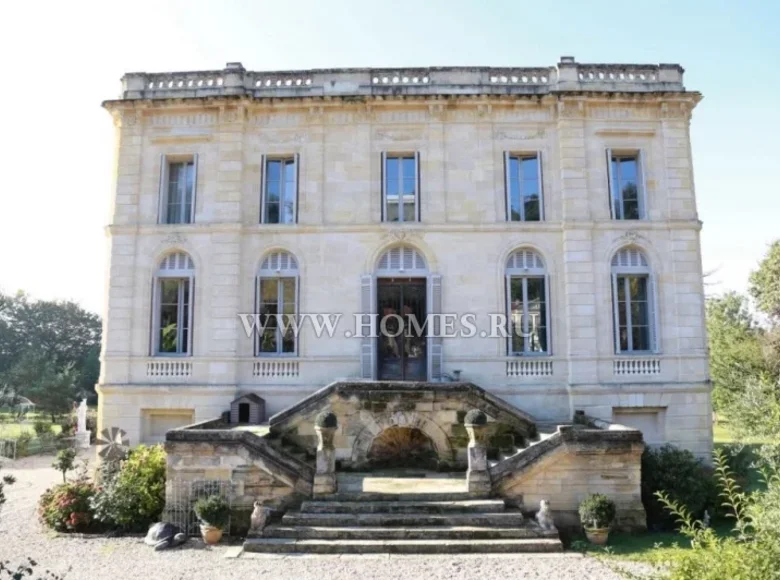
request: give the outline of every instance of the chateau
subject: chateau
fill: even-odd
[[[220,417],[240,395],[256,394],[265,402],[264,416],[284,416],[301,400],[334,381],[369,385],[390,380],[416,402],[413,385],[436,392],[436,384],[473,384],[542,425],[571,424],[576,414],[641,431],[645,444],[673,443],[707,459],[712,443],[701,258],[689,131],[692,112],[702,95],[685,89],[680,65],[583,64],[564,56],[554,67],[361,69],[251,72],[237,62],[215,71],[125,74],[119,99],[104,102],[116,126],[116,165],[111,222],[107,229],[110,248],[99,407],[100,427],[121,427],[132,443],[162,441],[171,429]],[[335,333],[318,333],[311,319],[341,314]],[[355,458],[353,434],[342,432],[345,449],[336,446],[336,459]],[[269,314],[309,319],[297,334]],[[256,314],[268,322],[258,332],[246,325]],[[423,329],[408,324],[411,313],[423,324]]]

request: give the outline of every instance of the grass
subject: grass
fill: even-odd
[[[625,533],[610,533],[608,545],[603,548],[589,544],[583,537],[581,542],[572,547],[594,555],[611,558],[655,564],[659,564],[673,560],[681,554],[691,549],[690,539],[677,532],[646,532],[633,534]],[[727,522],[714,526],[719,535],[727,535],[731,533],[731,525]]]
[[[39,420],[45,421],[53,426],[52,431],[55,434],[59,434],[62,430],[60,425],[56,423],[51,423],[50,416],[44,413],[28,413],[21,424],[12,413],[0,413],[0,439],[15,439],[25,432],[35,437],[34,423]]]

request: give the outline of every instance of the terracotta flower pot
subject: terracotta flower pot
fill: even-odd
[[[209,545],[213,545],[218,543],[221,539],[223,534],[223,530],[219,528],[214,527],[203,524],[201,524],[200,528],[202,537],[205,543]]]
[[[607,544],[609,532],[609,528],[585,528],[585,533],[587,538],[591,543],[595,545],[602,546]]]

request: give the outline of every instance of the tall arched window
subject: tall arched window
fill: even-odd
[[[190,256],[182,252],[168,254],[161,262],[154,276],[152,354],[162,356],[190,355],[192,351],[193,289],[194,281],[194,265]]]
[[[531,250],[524,249],[514,252],[506,262],[506,289],[509,332],[508,351],[510,355],[535,355],[550,354],[550,326],[548,277],[543,260],[538,254]]]
[[[654,352],[657,347],[654,281],[648,260],[643,252],[636,248],[628,247],[620,250],[613,256],[611,264],[613,309],[614,313],[615,345],[616,353],[645,353]]]
[[[297,323],[298,305],[298,265],[294,256],[284,251],[276,251],[266,256],[259,269],[257,280],[257,300],[260,322],[263,326],[262,333],[257,337],[256,354],[261,356],[292,355],[297,354],[297,337],[294,328]]]

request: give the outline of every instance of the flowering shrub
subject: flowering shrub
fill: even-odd
[[[41,519],[47,526],[57,531],[66,532],[80,532],[87,531],[94,527],[94,519],[90,501],[96,493],[95,485],[83,479],[79,480],[58,485],[47,490],[41,497],[39,501],[38,512]]]

